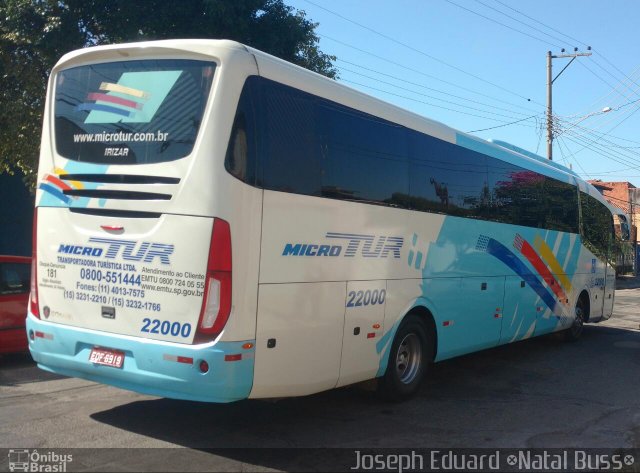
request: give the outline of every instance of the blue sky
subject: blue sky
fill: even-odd
[[[585,179],[628,180],[640,188],[640,56],[635,48],[640,42],[640,2],[631,0],[411,0],[284,0],[287,4],[306,12],[308,18],[317,23],[323,52],[337,56],[340,80],[355,88],[466,132],[501,126],[473,134],[483,138],[504,140],[546,157],[546,53],[561,54],[561,48],[586,52],[588,44],[592,47],[593,56],[577,58],[555,82],[553,88],[553,111],[558,123],[558,137],[554,143],[554,161],[569,165]],[[553,59],[554,76],[568,63],[569,59]]]

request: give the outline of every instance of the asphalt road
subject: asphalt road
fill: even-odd
[[[156,398],[76,379],[62,378],[37,369],[27,354],[0,357],[0,448],[124,448],[93,455],[74,467],[89,470],[204,470],[233,471],[285,469],[318,461],[327,451],[294,454],[289,450],[261,450],[260,455],[249,448],[297,447],[388,448],[478,447],[549,448],[591,447],[640,448],[640,281],[631,279],[620,282],[612,320],[586,327],[581,341],[567,344],[550,335],[436,364],[417,398],[402,404],[383,404],[371,392],[359,387],[344,388],[308,397],[269,401],[245,401],[227,405],[213,405]],[[234,448],[211,453],[206,449]],[[8,466],[0,457],[0,469]]]

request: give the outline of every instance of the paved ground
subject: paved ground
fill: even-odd
[[[615,447],[640,447],[640,280],[631,278],[619,281],[613,318],[605,323],[587,326],[580,342],[566,344],[551,336],[501,347],[434,365],[430,378],[416,399],[402,404],[384,404],[362,388],[346,388],[304,398],[288,399],[276,402],[248,401],[227,405],[211,405],[154,398],[75,379],[61,378],[38,370],[27,355],[0,358],[0,448],[129,447],[187,447],[178,453],[174,450],[124,451],[101,457],[85,465],[87,469],[115,469],[126,458],[130,469],[170,467],[173,457],[180,469],[240,470],[248,468],[284,469],[286,450],[259,456],[245,449],[212,453],[201,449],[232,447]]]

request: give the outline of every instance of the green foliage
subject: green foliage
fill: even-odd
[[[0,0],[0,142],[0,173],[21,170],[29,176],[36,170],[47,79],[53,65],[65,52],[91,45],[170,38],[222,38],[236,40],[332,78],[336,77],[336,70],[331,62],[336,58],[320,52],[315,31],[317,24],[306,19],[304,11],[297,11],[280,0]]]

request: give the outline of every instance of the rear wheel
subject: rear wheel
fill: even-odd
[[[578,300],[576,304],[575,311],[575,317],[573,323],[569,328],[564,331],[564,337],[566,341],[575,341],[579,339],[583,333],[585,320],[587,316],[587,304],[584,297],[581,296]]]
[[[401,325],[396,334],[392,345],[387,368],[385,374],[380,380],[379,389],[381,395],[387,400],[400,401],[407,399],[416,393],[425,377],[430,359],[426,356],[429,352],[427,332],[423,323],[416,316],[409,316]]]

